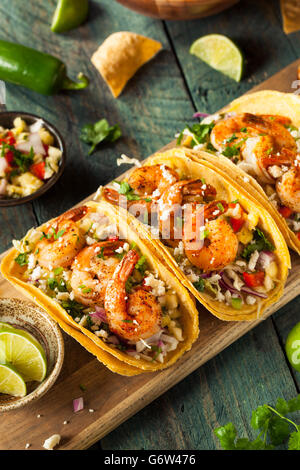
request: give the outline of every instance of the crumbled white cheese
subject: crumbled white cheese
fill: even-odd
[[[122,154],[120,158],[117,158],[117,166],[119,166],[123,164],[132,164],[136,166],[137,167],[141,167],[142,165],[140,161],[135,158],[130,158],[124,154]]]
[[[257,299],[253,296],[249,295],[246,298],[246,303],[249,305],[253,305],[255,304]]]
[[[48,450],[53,450],[53,448],[59,444],[61,437],[59,434],[55,434],[53,435],[47,439],[45,441],[43,445],[44,448]]]
[[[183,255],[184,253],[184,245],[182,241],[179,241],[177,248],[176,246],[174,250],[174,255],[175,257],[179,255]]]
[[[101,329],[102,330],[95,331],[95,335],[99,337],[103,337],[106,338],[108,337],[108,333],[105,330]]]
[[[248,264],[248,268],[250,271],[254,271],[259,257],[259,252],[256,250],[251,256]]]
[[[35,267],[33,271],[32,270],[31,279],[35,281],[36,280],[37,280],[41,277],[42,271],[41,267],[40,266],[36,266],[38,267]]]
[[[32,270],[35,266],[35,259],[34,254],[30,254],[28,257],[28,270]]]
[[[234,281],[233,284],[234,288],[240,291],[242,287],[244,284],[243,280],[239,277],[237,273],[231,269],[226,269],[226,271],[231,279]]]
[[[277,165],[273,165],[269,167],[268,166],[268,171],[272,177],[276,179],[276,178],[280,178],[283,174],[283,172],[281,168]]]
[[[165,294],[165,285],[164,281],[155,278],[151,272],[144,280],[144,285],[151,287],[153,295],[157,297],[161,296]]]

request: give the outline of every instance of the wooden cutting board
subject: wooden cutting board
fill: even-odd
[[[200,334],[191,351],[186,354],[172,367],[164,371],[153,374],[149,373],[134,377],[123,377],[111,372],[74,340],[65,334],[65,360],[60,376],[50,391],[39,400],[23,408],[1,414],[0,425],[0,450],[23,449],[30,443],[29,449],[41,449],[45,439],[54,434],[61,434],[59,449],[86,449],[192,372],[231,344],[273,313],[296,297],[300,292],[300,258],[292,253],[292,266],[282,299],[269,308],[261,320],[250,322],[224,322],[214,317],[199,304]],[[252,90],[272,89],[287,92],[295,92],[291,85],[297,78],[298,60]],[[0,277],[0,297],[22,297],[7,281]],[[86,407],[78,413],[73,412],[72,400],[82,396]],[[6,254],[2,253],[0,260]],[[91,199],[93,195],[86,199]]]

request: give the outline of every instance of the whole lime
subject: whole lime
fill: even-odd
[[[297,370],[298,371],[300,371],[300,322],[293,327],[293,328],[288,335],[285,346],[287,356],[289,361],[293,368]]]

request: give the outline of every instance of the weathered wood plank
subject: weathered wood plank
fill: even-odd
[[[84,91],[58,95],[54,97],[41,97],[29,91],[8,84],[8,109],[24,109],[43,116],[59,128],[66,141],[68,152],[68,163],[63,176],[58,184],[47,194],[33,204],[40,223],[66,209],[94,191],[101,184],[106,183],[125,170],[116,166],[116,159],[122,152],[138,158],[144,158],[171,140],[176,130],[184,125],[193,112],[181,75],[161,22],[135,14],[115,2],[104,0],[98,3],[91,2],[90,20],[76,31],[63,35],[54,35],[48,26],[56,1],[47,2],[40,0],[30,2],[30,9],[18,9],[16,1],[5,0],[1,2],[2,26],[0,37],[5,37],[56,55],[65,61],[72,77],[82,70],[91,78],[90,86]],[[113,98],[108,88],[90,61],[92,54],[109,34],[121,30],[128,30],[146,35],[162,42],[164,49],[149,63],[144,66],[127,85],[123,93],[117,100]],[[88,147],[79,140],[80,129],[85,123],[93,122],[105,116],[111,124],[119,123],[124,136],[113,145],[105,145],[92,156],[87,156]],[[11,24],[16,24],[17,28],[11,28]],[[29,25],[33,26],[29,35]]]
[[[101,443],[103,449],[203,449],[215,449],[219,447],[212,430],[231,421],[236,424],[240,436],[256,436],[249,425],[251,417],[251,410],[264,403],[275,403],[279,396],[289,399],[295,396],[296,388],[292,381],[270,318],[197,370],[183,381],[104,438]]]
[[[300,32],[287,36],[283,31],[279,4],[278,0],[244,0],[226,11],[211,17],[189,22],[178,22],[166,21],[167,28],[192,97],[199,111],[208,112],[214,112],[286,66],[295,59],[299,57],[300,37]],[[212,69],[196,57],[189,54],[189,49],[194,40],[209,33],[218,33],[226,35],[235,41],[243,51],[246,61],[245,73],[242,81],[237,83]],[[291,77],[291,83],[297,78]]]

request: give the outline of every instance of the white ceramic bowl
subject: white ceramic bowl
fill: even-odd
[[[14,397],[4,394],[0,394],[0,412],[7,411],[21,407],[39,398],[49,390],[56,380],[60,372],[63,363],[64,355],[64,344],[62,334],[58,325],[44,310],[32,303],[18,299],[8,298],[2,298],[0,301],[0,321],[10,324],[15,327],[24,329],[33,335],[41,344],[45,350],[47,362],[47,374],[45,380],[39,384],[33,383],[27,383],[28,394],[24,397]]]

